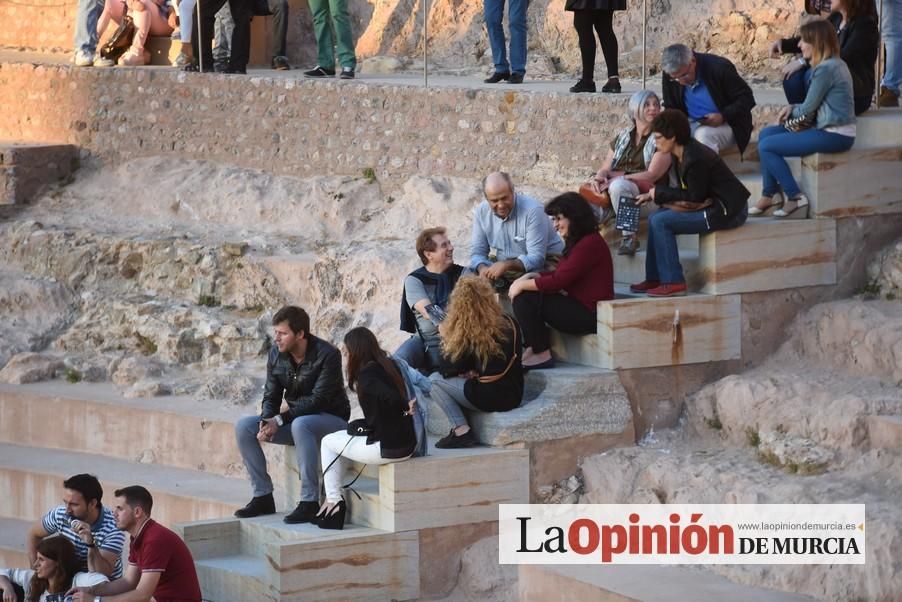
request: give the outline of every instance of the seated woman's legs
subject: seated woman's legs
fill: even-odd
[[[806,67],[793,73],[787,78],[783,80],[783,87],[787,101],[791,104],[799,104],[803,103],[806,95],[810,78],[810,70]]]
[[[682,212],[670,210],[660,210],[649,218],[649,253],[654,257],[655,267],[650,275],[647,264],[646,281],[657,281],[663,284],[685,284],[685,279],[680,261],[676,239],[676,235],[683,234],[697,234],[709,231],[708,225],[704,211]]]
[[[799,157],[819,152],[835,153],[847,151],[854,142],[854,138],[816,129],[811,129],[793,133],[787,131],[781,126],[772,126],[764,129],[759,137],[758,147],[763,177],[763,195],[775,192],[774,181],[782,188],[788,202],[794,204],[784,209],[784,214],[791,213],[800,201],[802,206],[807,203],[784,157]],[[777,128],[784,129],[780,133]]]
[[[568,334],[583,335],[595,333],[597,328],[596,315],[573,298],[559,294],[547,294],[539,292],[529,291],[520,294],[515,299],[513,305],[515,315],[522,328],[525,346],[523,366],[531,367],[551,360],[549,330],[546,324],[560,331]]]
[[[466,379],[458,377],[447,379],[434,379],[430,397],[435,402],[451,423],[452,429],[448,436],[436,443],[436,447],[469,447],[475,445],[476,441],[471,432],[462,408],[477,410],[466,398],[464,391]],[[450,442],[450,445],[444,445],[443,442]]]
[[[321,464],[323,471],[323,480],[327,504],[334,504],[342,499],[341,484],[345,466],[344,459],[360,463],[372,465],[382,465],[402,461],[409,458],[382,458],[381,453],[381,444],[377,442],[367,445],[365,436],[349,436],[346,431],[337,431],[323,437],[321,444]]]
[[[104,7],[97,24],[97,32],[98,40],[102,41],[102,37],[108,26],[111,20],[118,25],[122,22],[123,17],[126,12],[126,3],[122,0],[105,0]]]
[[[170,37],[172,30],[167,20],[161,12],[159,7],[151,0],[142,0],[135,4],[144,10],[133,10],[131,13],[136,29],[131,48],[120,58],[119,65],[134,66],[146,65],[149,61],[149,53],[145,51],[146,41],[149,35]]]

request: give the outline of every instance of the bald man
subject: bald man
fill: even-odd
[[[562,253],[564,245],[545,212],[542,203],[522,193],[517,193],[509,175],[503,172],[493,172],[483,180],[484,201],[476,207],[472,232],[470,270],[492,281],[497,289],[506,290],[511,282],[524,273],[545,270],[550,259],[553,264]]]

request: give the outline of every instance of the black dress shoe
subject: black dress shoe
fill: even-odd
[[[621,85],[618,78],[614,77],[610,77],[607,81],[605,85],[601,89],[603,93],[621,93]]]
[[[317,515],[315,522],[321,529],[343,530],[347,509],[346,502],[342,499],[335,506],[332,513],[327,515]]]
[[[588,81],[581,78],[576,84],[568,90],[572,93],[596,93],[596,85],[594,81],[590,80]]]
[[[263,496],[255,497],[244,507],[236,511],[234,515],[239,518],[248,518],[265,515],[275,514],[275,507],[273,495],[271,493]]]
[[[510,79],[511,75],[510,72],[496,72],[491,76],[483,81],[486,83],[493,84],[502,81]]]
[[[524,80],[524,73],[512,73],[509,78],[508,83],[513,84],[522,84]]]
[[[290,70],[291,68],[287,58],[284,56],[279,55],[274,57],[271,62],[272,69],[277,70]]]
[[[456,435],[453,428],[452,428],[448,435],[447,435],[435,443],[435,447],[439,449],[449,449],[468,448],[478,446],[478,442],[474,437],[472,429],[461,435]]]
[[[300,501],[294,511],[284,517],[283,521],[288,524],[298,524],[302,523],[313,522],[319,509],[319,503],[314,501]]]

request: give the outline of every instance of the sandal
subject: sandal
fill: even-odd
[[[784,200],[782,194],[778,193],[772,196],[762,196],[755,205],[748,210],[748,215],[751,217],[763,217],[773,212],[773,210],[782,208],[784,204]],[[774,198],[778,196],[779,194],[779,201],[774,201]]]

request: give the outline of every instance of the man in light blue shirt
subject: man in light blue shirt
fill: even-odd
[[[510,176],[503,172],[495,172],[487,176],[483,182],[485,200],[476,207],[472,232],[470,269],[493,282],[497,288],[506,289],[510,282],[523,273],[543,270],[549,257],[553,258],[563,253],[564,245],[545,212],[542,203],[528,196],[515,192]]]

